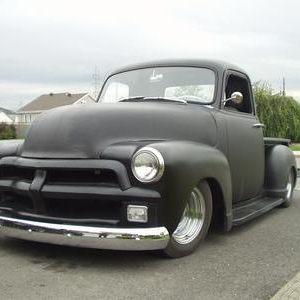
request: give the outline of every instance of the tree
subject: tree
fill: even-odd
[[[256,100],[257,110],[260,121],[266,125],[264,132],[265,135],[271,137],[277,137],[288,138],[295,142],[300,142],[300,104],[296,100],[291,97],[284,96],[280,94],[274,94],[274,93],[271,87],[267,82],[258,82],[254,83],[253,88],[255,100]]]

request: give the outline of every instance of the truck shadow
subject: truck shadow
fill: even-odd
[[[49,271],[60,273],[65,273],[74,271],[76,269],[85,268],[83,269],[103,268],[108,267],[114,269],[134,267],[142,266],[149,261],[151,265],[156,261],[163,261],[162,256],[149,251],[121,251],[105,250],[81,248],[54,245],[15,239],[0,236],[0,249],[12,256],[23,259],[24,259],[39,268]]]

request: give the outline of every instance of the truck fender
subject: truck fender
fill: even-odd
[[[165,173],[164,178],[166,206],[166,212],[165,216],[169,229],[172,233],[179,222],[186,204],[186,202],[189,198],[191,190],[202,180],[212,179],[217,182],[221,190],[223,198],[224,214],[224,226],[227,231],[231,228],[232,218],[232,194],[231,175],[228,162],[224,154],[214,147],[194,142],[186,141],[164,141],[162,142],[154,143],[147,145],[160,151],[164,158],[165,164]]]
[[[289,173],[293,169],[295,184],[297,179],[296,173],[297,167],[295,157],[292,151],[288,147],[281,145],[276,145],[274,146],[270,146],[266,148],[266,152],[265,178],[265,188],[269,196],[280,197],[284,197],[286,191],[286,187]]]

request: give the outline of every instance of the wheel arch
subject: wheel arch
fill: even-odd
[[[207,181],[211,191],[212,197],[213,206],[213,210],[211,224],[212,227],[218,229],[222,229],[226,231],[228,231],[231,227],[231,219],[226,213],[224,196],[222,190],[221,186],[215,178],[207,178],[206,181]]]
[[[228,231],[232,225],[232,196],[231,173],[227,159],[223,153],[217,149],[208,145],[187,141],[164,141],[148,145],[155,148],[161,152],[165,160],[165,179],[164,183],[167,188],[166,200],[168,228],[172,233],[180,219],[190,193],[193,187],[197,186],[203,179],[208,182],[213,198],[213,203],[216,208],[214,221],[217,220],[221,222],[224,229]]]
[[[285,195],[286,189],[286,184],[288,176],[292,169],[294,177],[294,184],[296,183],[297,177],[297,167],[295,157],[292,151],[287,147],[283,145],[277,145],[266,148],[266,152],[265,183],[265,188],[268,194],[275,197],[281,197]]]

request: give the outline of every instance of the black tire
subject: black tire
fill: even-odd
[[[179,223],[176,229],[171,236],[169,243],[163,251],[168,257],[175,258],[186,256],[193,252],[198,246],[201,241],[203,241],[207,234],[211,222],[212,214],[212,197],[209,185],[206,181],[202,181],[192,190],[190,198],[187,202],[185,210]]]
[[[291,169],[288,175],[286,189],[287,190],[285,196],[284,201],[281,206],[281,207],[286,208],[290,206],[292,201],[293,196],[293,192],[295,183],[294,173],[292,169]]]

